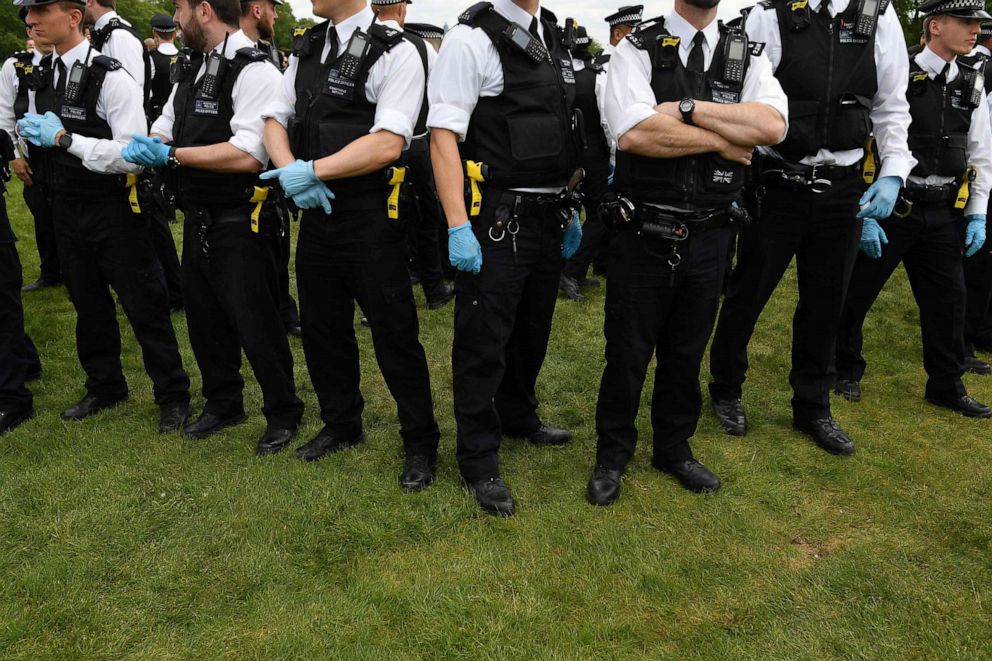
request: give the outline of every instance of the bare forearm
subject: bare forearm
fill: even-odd
[[[456,227],[465,223],[468,217],[464,197],[464,176],[456,136],[453,132],[442,129],[433,129],[431,133],[431,152],[436,186],[440,200],[450,227]]]
[[[730,142],[743,147],[752,147],[778,144],[782,138],[785,131],[785,122],[777,110],[763,103],[722,104],[711,102],[697,101],[692,120],[695,125],[713,132]]]
[[[276,120],[272,118],[268,118],[265,123],[263,135],[264,143],[271,162],[277,168],[284,167],[295,161],[295,157],[291,150],[288,133],[285,127]]]
[[[314,171],[317,177],[324,181],[362,176],[383,170],[397,160],[402,153],[405,142],[404,137],[385,131],[379,132],[361,137],[332,155],[314,161]]]
[[[648,118],[620,137],[619,146],[621,150],[643,156],[654,158],[674,158],[718,151],[724,146],[725,142],[718,134],[704,128],[689,126],[674,118],[658,113]]]
[[[177,148],[176,157],[183,166],[191,168],[223,173],[251,173],[260,172],[262,165],[257,159],[228,142],[205,146]]]

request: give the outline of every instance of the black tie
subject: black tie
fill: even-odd
[[[823,17],[828,19],[832,19],[832,18],[829,12],[830,0],[822,0],[820,6],[819,10],[819,14]]]
[[[941,72],[936,76],[935,81],[937,84],[942,86],[946,84],[947,80],[947,77],[951,63],[947,62]]]
[[[686,67],[689,71],[697,74],[705,72],[705,62],[703,48],[705,37],[702,31],[698,31],[694,37],[692,43],[693,45],[688,57]]]
[[[58,74],[58,80],[56,84],[55,92],[57,97],[61,98],[65,90],[67,74],[66,67],[61,59],[56,59],[56,67]]]
[[[336,27],[332,25],[328,29],[328,38],[329,50],[323,64],[326,66],[336,61],[338,57],[339,43]]]

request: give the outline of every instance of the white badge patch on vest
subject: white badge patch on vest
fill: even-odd
[[[713,80],[711,83],[712,94],[714,103],[725,104],[734,104],[740,102],[740,92],[730,85],[722,81]]]
[[[576,84],[575,74],[571,60],[566,58],[559,58],[561,65],[562,77],[565,84],[573,85]]]
[[[840,23],[838,35],[839,43],[844,44],[864,44],[868,43],[868,37],[864,37],[856,34],[854,22],[848,21],[842,18],[839,23]]]
[[[965,103],[963,99],[962,91],[960,88],[953,90],[950,101],[953,109],[964,111],[972,110],[973,108]]]
[[[220,112],[220,105],[219,101],[204,99],[195,99],[194,115],[205,116],[219,116]]]
[[[333,68],[328,72],[328,75],[323,93],[332,97],[341,99],[352,100],[354,96],[356,81],[342,76],[337,69]]]
[[[62,106],[61,113],[61,117],[64,119],[86,122],[87,118],[87,113],[85,108],[73,106]]]

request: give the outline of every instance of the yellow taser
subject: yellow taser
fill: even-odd
[[[137,175],[128,173],[126,176],[126,186],[128,189],[128,200],[132,213],[137,214],[141,214],[141,209],[138,197],[138,192],[137,188],[138,184],[138,180]]]
[[[970,197],[970,187],[976,178],[976,169],[970,165],[965,171],[962,177],[962,182],[959,188],[955,202],[954,208],[958,210],[964,210]]]
[[[485,174],[486,168],[483,163],[472,161],[466,161],[466,172],[470,183],[471,197],[471,206],[469,212],[469,217],[476,217],[480,215],[482,206],[482,193],[479,184],[485,182]]]
[[[257,234],[260,232],[260,216],[263,206],[269,195],[269,188],[255,186],[253,195],[249,201],[255,205],[251,215],[251,232]]]
[[[391,187],[387,200],[387,215],[390,220],[399,220],[399,201],[402,185],[406,181],[407,167],[392,167],[387,172],[387,185]]]

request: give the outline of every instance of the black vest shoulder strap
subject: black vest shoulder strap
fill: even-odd
[[[630,34],[626,38],[632,45],[641,50],[652,50],[653,45],[661,38],[670,34],[665,27],[664,17],[658,17],[644,22]],[[677,45],[678,41],[674,43]]]
[[[369,30],[369,34],[372,39],[372,44],[375,48],[377,41],[379,47],[383,52],[387,52],[404,40],[404,33],[374,21]]]
[[[292,50],[292,54],[299,58],[303,58],[315,50],[319,57],[322,43],[326,38],[327,31],[330,24],[329,20],[308,28],[304,26],[299,26],[293,29]]]
[[[459,17],[459,23],[473,27],[482,27],[477,24],[478,19],[486,13],[493,9],[493,4],[489,2],[480,2],[466,9]]]
[[[123,65],[116,59],[103,55],[99,55],[92,58],[91,64],[100,67],[106,71],[116,71],[123,68]]]
[[[15,53],[11,56],[17,61],[24,64],[33,64],[34,54],[29,51],[20,51]]]
[[[594,58],[593,63],[599,67],[600,71],[602,71],[605,65],[610,62],[611,56],[605,53],[601,53]]]

